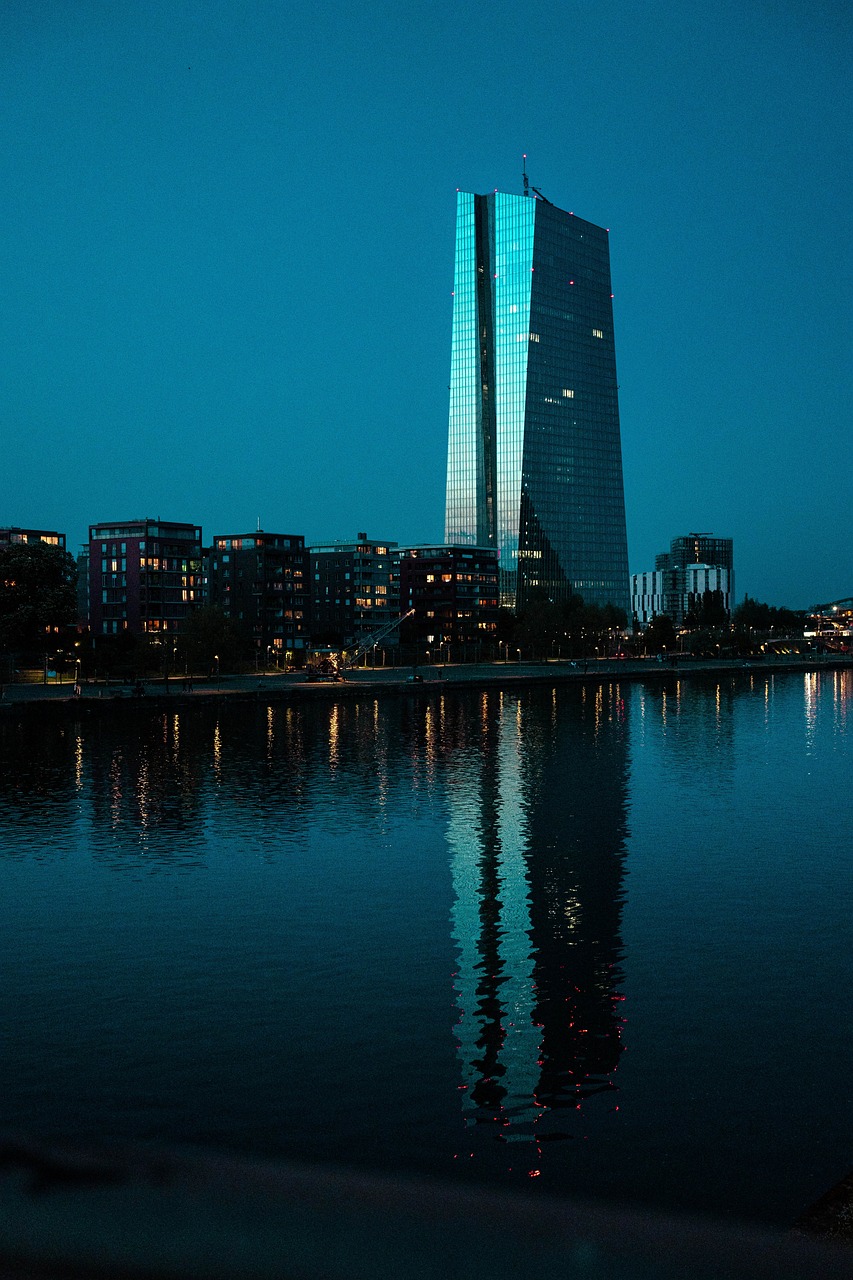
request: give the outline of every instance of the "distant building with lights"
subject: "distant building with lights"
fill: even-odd
[[[217,606],[250,637],[259,659],[266,662],[270,656],[299,652],[307,648],[309,632],[309,580],[308,558],[303,535],[269,533],[258,530],[250,534],[215,535],[208,559],[207,597],[211,605]]]
[[[200,603],[202,529],[193,524],[147,519],[97,523],[89,528],[89,619],[92,635],[117,635],[121,633],[178,636],[190,612]]]
[[[397,542],[368,539],[367,534],[360,532],[355,541],[343,541],[312,545],[309,550],[311,581],[311,633],[315,644],[357,645],[395,622],[400,614],[399,587],[393,555]]]
[[[499,608],[498,563],[497,549],[442,544],[400,547],[395,554],[399,566],[400,614],[414,610],[413,616],[402,620],[400,630],[401,644],[466,646],[492,639],[496,633]]]
[[[66,539],[65,534],[54,531],[7,526],[0,528],[0,546],[24,544],[41,543],[66,549]]]
[[[691,617],[700,616],[710,602],[730,618],[734,603],[733,539],[717,538],[710,534],[690,534],[672,539],[669,551],[655,556],[655,571],[645,571],[631,576],[631,612],[641,626],[646,626],[654,616],[665,614],[680,628]]]
[[[457,210],[445,527],[446,543],[495,548],[499,557],[501,606],[520,611],[531,598],[559,602],[579,594],[587,603],[629,608],[629,583],[608,231],[533,195],[457,193]]]

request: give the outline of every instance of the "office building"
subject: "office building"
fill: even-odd
[[[263,662],[303,650],[307,647],[309,628],[309,607],[308,558],[302,535],[273,534],[258,530],[249,534],[215,536],[208,560],[208,597],[211,604],[217,606],[250,637],[257,655]]]
[[[671,539],[669,552],[656,555],[656,569],[663,570],[681,568],[691,564],[717,565],[727,569],[733,580],[733,540],[729,538],[719,538],[709,534],[693,533]]]
[[[422,646],[465,646],[493,639],[497,630],[498,610],[498,566],[496,549],[466,546],[427,545],[399,548],[395,555],[399,565],[400,611],[404,615],[413,609],[413,615],[401,621],[400,634],[401,643]]]
[[[399,586],[392,553],[397,546],[395,542],[368,539],[367,534],[360,531],[355,541],[331,542],[310,547],[312,638],[316,644],[350,646],[361,643],[399,619]]]
[[[655,570],[632,575],[632,613],[642,627],[646,625],[654,615],[666,614],[679,627],[703,618],[717,620],[730,617],[734,604],[733,539],[717,538],[710,534],[689,534],[672,539],[669,551],[655,556]]]
[[[608,239],[607,231],[542,199],[498,193],[484,196],[458,193],[445,532],[446,543],[493,547],[499,552],[501,605],[518,610],[534,597],[561,601],[576,593],[589,603],[629,608],[629,585]]]
[[[665,573],[660,570],[638,572],[631,576],[631,600],[632,616],[640,626],[645,627],[650,623],[653,617],[665,614]]]
[[[106,522],[89,526],[89,618],[92,635],[141,634],[173,636],[179,634],[186,619],[199,602],[202,541],[202,529],[192,524],[145,519],[120,522]]]

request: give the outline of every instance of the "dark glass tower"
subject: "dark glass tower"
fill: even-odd
[[[541,199],[499,193],[485,196],[458,193],[445,537],[446,542],[498,547],[502,605],[521,609],[532,593],[557,602],[577,593],[588,603],[613,604],[628,611],[629,583],[607,231]]]

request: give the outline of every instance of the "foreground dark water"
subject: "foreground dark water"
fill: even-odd
[[[0,720],[0,1026],[0,1127],[47,1135],[197,1144],[259,1155],[440,1175],[786,1224],[849,1170],[853,1145],[851,1055],[851,672],[650,684],[610,685],[301,705],[201,706],[167,716],[129,704],[113,715],[46,727]]]

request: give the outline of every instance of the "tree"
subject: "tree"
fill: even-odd
[[[689,630],[704,629],[726,626],[730,620],[725,606],[723,594],[720,590],[712,590],[708,589],[701,593],[690,596],[690,605],[685,618],[685,627]]]
[[[645,645],[647,652],[659,652],[664,649],[673,650],[676,643],[676,632],[672,619],[666,614],[655,614],[651,619],[645,633]]]
[[[558,603],[551,601],[542,593],[530,593],[524,608],[515,621],[510,637],[511,643],[529,651],[531,655],[547,656],[553,645],[559,645],[562,653],[591,654],[598,645],[604,655],[612,632],[622,632],[626,623],[626,612],[609,603],[603,606],[584,603],[582,596],[574,595]]]
[[[761,634],[766,634],[773,630],[780,634],[796,634],[801,635],[805,624],[805,615],[783,607],[779,608],[758,601],[746,595],[741,604],[736,607],[732,619],[735,627],[744,630],[751,629]]]
[[[55,645],[57,632],[77,622],[77,570],[73,557],[62,548],[41,542],[9,544],[0,548],[0,649],[41,656],[47,648]]]
[[[220,670],[233,670],[242,657],[251,652],[251,646],[245,636],[217,605],[199,607],[189,615],[178,641],[179,647],[185,655],[190,670],[206,672],[212,669],[218,657]]]

